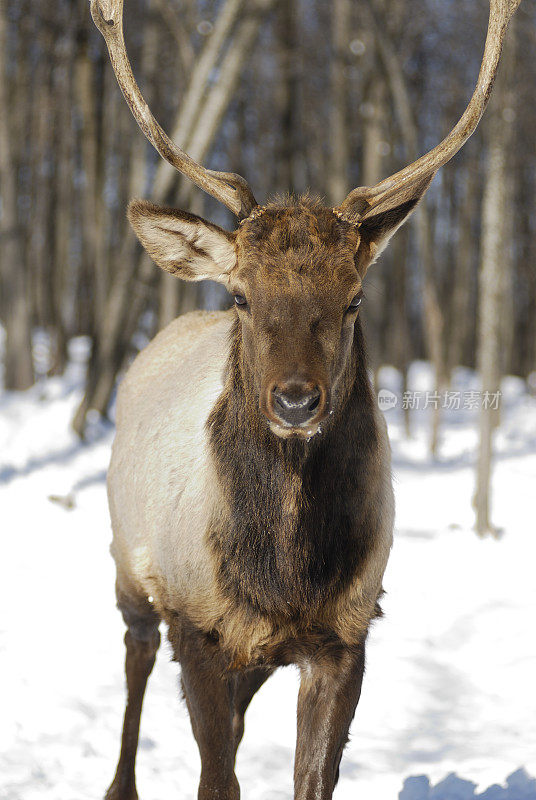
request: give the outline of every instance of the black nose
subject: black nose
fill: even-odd
[[[316,415],[320,400],[321,394],[318,389],[303,391],[298,389],[281,391],[276,387],[273,391],[273,409],[276,415],[287,425],[294,427],[303,425],[312,419]]]

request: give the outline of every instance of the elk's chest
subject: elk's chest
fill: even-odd
[[[216,559],[220,586],[225,596],[242,606],[275,620],[314,620],[325,604],[347,589],[358,574],[372,545],[374,532],[367,483],[355,458],[347,459],[344,454],[320,454],[305,464],[288,460],[243,458],[234,462],[231,476],[227,475],[225,512],[213,523],[210,536]]]

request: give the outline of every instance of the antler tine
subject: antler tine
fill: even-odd
[[[258,205],[246,180],[238,174],[208,170],[194,160],[178,146],[172,142],[153,116],[135,80],[126,50],[123,32],[123,0],[90,0],[91,13],[96,26],[104,37],[109,53],[111,63],[121,90],[141,130],[162,157],[199,187],[222,203],[241,219],[246,218],[254,208]]]
[[[445,164],[456,154],[475,131],[488,103],[496,75],[508,23],[522,0],[490,0],[490,11],[486,43],[477,84],[472,97],[465,111],[459,121],[445,139],[433,149],[408,166],[372,187],[359,187],[353,190],[337,209],[338,215],[350,222],[359,222],[379,213],[388,211],[400,205],[415,195],[417,188],[423,193],[439,168]]]

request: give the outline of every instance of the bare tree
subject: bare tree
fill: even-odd
[[[348,44],[350,25],[350,0],[334,0],[333,9],[332,33],[331,92],[330,147],[330,162],[327,179],[327,191],[331,202],[335,204],[349,192],[349,147],[347,115],[347,98],[348,94],[346,77],[348,58]]]
[[[512,105],[515,35],[513,26],[505,50],[501,71],[498,77],[491,115],[487,122],[487,151],[486,170],[482,211],[482,238],[479,280],[479,300],[478,361],[482,390],[479,429],[480,434],[474,503],[476,512],[476,531],[481,536],[489,533],[495,534],[496,530],[491,521],[490,499],[491,495],[492,439],[498,416],[492,397],[499,391],[503,365],[501,334],[503,330],[501,319],[502,296],[506,281],[505,271],[509,260],[505,258],[511,233],[506,227],[505,206],[508,202],[508,155],[512,134],[512,120],[507,112]]]
[[[14,156],[14,144],[10,122],[11,116],[5,112],[10,106],[7,60],[9,51],[8,34],[7,0],[0,0],[0,187],[2,194],[2,201],[0,221],[1,269],[3,308],[6,330],[6,339],[4,363],[4,383],[7,389],[22,390],[31,386],[34,380],[31,344],[31,320],[29,283],[21,254],[23,250],[23,233],[19,223],[17,177],[16,164]]]
[[[473,289],[472,285],[475,275],[475,263],[477,253],[473,243],[475,235],[474,224],[477,208],[477,193],[479,186],[476,170],[466,170],[466,179],[462,197],[458,202],[459,207],[457,217],[453,221],[458,235],[452,265],[452,272],[449,282],[452,288],[452,298],[450,308],[450,317],[448,322],[449,340],[447,346],[447,369],[449,380],[453,367],[466,362],[467,352],[471,345],[470,339],[472,326],[474,322],[471,316]]]
[[[446,386],[446,369],[444,361],[443,340],[444,321],[442,307],[439,301],[434,273],[434,251],[430,217],[426,199],[420,205],[416,213],[416,225],[419,248],[419,265],[422,276],[424,322],[426,330],[426,343],[429,357],[434,367],[435,389],[439,392]],[[418,155],[418,134],[411,103],[402,68],[395,49],[386,28],[377,22],[373,0],[367,0],[369,10],[379,52],[390,87],[408,158],[416,159]],[[440,406],[438,403],[433,410],[430,449],[433,456],[437,453],[439,441]]]

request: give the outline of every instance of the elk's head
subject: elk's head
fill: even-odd
[[[276,434],[311,436],[332,408],[339,381],[349,358],[366,270],[419,202],[438,169],[453,157],[475,130],[487,104],[496,73],[507,25],[521,0],[491,0],[488,33],[477,86],[465,112],[447,137],[429,153],[375,186],[357,188],[335,209],[306,198],[259,207],[246,181],[238,175],[207,170],[182,151],[166,135],[151,114],[134,79],[126,53],[122,29],[122,0],[90,0],[93,17],[107,44],[118,82],[140,127],[159,153],[183,174],[227,206],[242,222],[234,234],[188,213],[136,200],[129,207],[129,218],[138,237],[153,260],[166,271],[188,280],[212,279],[223,283],[233,296],[241,326],[244,358],[261,408]]]
[[[335,405],[338,385],[348,361],[362,298],[362,281],[369,265],[416,202],[404,204],[402,208],[378,215],[361,225],[346,221],[342,211],[324,207],[318,200],[302,197],[273,203],[254,210],[234,234],[189,213],[137,200],[129,205],[129,219],[138,237],[153,260],[167,272],[187,280],[212,279],[224,284],[233,297],[242,332],[243,355],[261,410],[269,421],[273,432],[280,436],[299,435],[306,437],[312,436]]]

